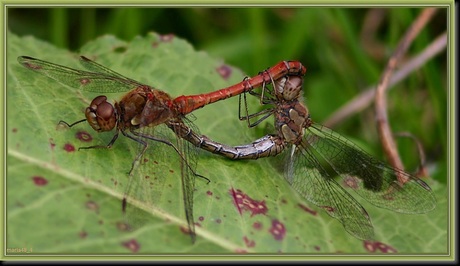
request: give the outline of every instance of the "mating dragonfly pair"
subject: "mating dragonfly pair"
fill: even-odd
[[[375,159],[342,136],[312,121],[309,111],[303,102],[303,78],[307,69],[298,61],[283,61],[251,78],[247,78],[235,85],[209,93],[173,98],[162,91],[123,76],[82,56],[79,61],[88,71],[74,69],[22,55],[18,60],[23,66],[71,87],[87,91],[102,93],[129,92],[113,105],[107,101],[107,97],[102,95],[95,98],[85,112],[86,118],[71,124],[64,123],[70,127],[86,120],[95,131],[102,132],[116,130],[112,140],[106,145],[93,146],[84,148],[112,147],[119,133],[139,143],[141,148],[133,161],[129,174],[130,180],[123,201],[123,211],[125,211],[130,194],[137,190],[131,188],[142,184],[135,184],[134,170],[149,147],[150,140],[162,143],[171,147],[180,157],[183,199],[188,228],[193,241],[196,241],[193,213],[193,194],[196,175],[196,149],[200,148],[231,159],[255,159],[277,155],[283,152],[288,152],[285,174],[286,181],[304,198],[323,209],[331,216],[341,222],[347,232],[361,239],[373,239],[374,231],[370,218],[366,211],[340,184],[352,189],[365,199],[376,206],[389,209],[397,212],[414,214],[427,212],[435,208],[436,202],[429,186],[418,178]],[[236,95],[240,97],[240,120],[247,120],[250,127],[254,127],[268,117],[274,115],[276,132],[244,145],[231,146],[216,142],[205,136],[200,135],[195,127],[185,116],[191,112],[204,106]],[[246,99],[246,93],[259,97],[261,104],[270,106],[259,113],[249,114]],[[163,125],[167,126],[175,135],[175,143],[154,133],[153,128]],[[336,174],[342,178],[343,182],[336,182]],[[242,110],[242,98],[244,106],[243,115]]]

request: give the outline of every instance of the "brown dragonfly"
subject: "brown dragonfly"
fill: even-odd
[[[167,93],[126,77],[95,62],[85,57],[80,56],[80,63],[87,71],[75,69],[26,56],[18,56],[19,63],[28,69],[46,76],[65,85],[85,91],[104,93],[127,92],[121,99],[113,105],[108,102],[105,94],[95,97],[85,111],[86,118],[71,124],[60,121],[70,127],[82,122],[87,121],[96,132],[116,131],[108,145],[99,145],[81,148],[85,149],[96,148],[111,148],[120,134],[140,144],[140,149],[133,161],[129,174],[130,180],[123,201],[123,211],[125,211],[128,199],[136,196],[136,191],[140,191],[142,177],[134,177],[134,170],[149,147],[149,141],[160,142],[173,148],[180,158],[182,192],[186,218],[193,243],[196,239],[193,214],[193,194],[196,176],[206,178],[196,173],[196,148],[188,142],[182,141],[190,135],[190,131],[198,132],[196,128],[185,116],[191,112],[208,104],[212,103],[247,92],[270,83],[275,79],[290,75],[301,76],[305,74],[306,69],[299,61],[283,61],[251,78],[246,78],[241,82],[232,86],[209,93],[172,98]],[[167,138],[159,133],[162,126],[171,129],[175,138]]]

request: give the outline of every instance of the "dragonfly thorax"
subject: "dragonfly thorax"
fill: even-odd
[[[275,126],[280,134],[284,138],[286,142],[290,143],[295,144],[299,143],[302,139],[304,133],[304,129],[311,123],[308,110],[305,105],[298,101],[292,101],[291,102],[287,102],[278,105],[276,115],[275,121]]]
[[[129,128],[138,128],[148,126],[155,126],[166,122],[175,116],[176,112],[171,103],[172,101],[169,95],[163,92],[159,91],[147,86],[139,87],[125,95],[119,103],[115,105],[120,117],[119,118],[119,125],[120,129]]]

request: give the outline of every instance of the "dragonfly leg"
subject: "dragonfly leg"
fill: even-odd
[[[170,141],[159,138],[149,135],[140,133],[133,130],[130,130],[132,134],[141,138],[149,139],[155,141],[163,143],[173,148],[176,152],[181,158],[181,159],[187,166],[191,171],[193,175],[197,176],[204,179],[209,183],[210,181],[209,179],[201,175],[196,173],[194,169],[190,166],[186,159],[176,146],[172,143]],[[144,148],[141,154],[138,154],[138,156],[136,156],[136,160],[140,158],[143,154],[147,148],[147,143],[146,143],[139,139],[137,139],[127,134],[124,136],[127,136],[132,139],[141,143],[145,143],[146,146]],[[175,129],[168,125],[175,133]]]
[[[68,123],[62,120],[61,120],[57,123],[59,124],[57,125],[62,124],[68,127],[69,128],[73,127],[73,126],[82,122],[86,121],[86,118],[75,122],[71,124]]]

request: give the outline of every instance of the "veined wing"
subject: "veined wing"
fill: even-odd
[[[308,148],[312,150],[332,167],[343,179],[345,186],[354,189],[358,194],[371,203],[379,207],[384,208],[403,213],[425,213],[434,209],[436,205],[436,201],[429,186],[424,182],[418,178],[398,169],[393,168],[371,156],[342,136],[323,126],[314,124],[306,129],[306,133],[305,137],[307,142]],[[398,181],[398,176],[402,176],[409,181],[403,184]]]
[[[374,230],[369,216],[364,208],[344,189],[330,176],[326,170],[308,148],[308,145],[301,144],[295,147],[294,151],[288,159],[286,170],[286,179],[297,192],[307,200],[320,207],[326,211],[332,217],[338,219],[349,233],[360,239],[370,240],[374,238]]]
[[[89,69],[96,71],[94,72],[84,71],[71,68],[27,56],[18,56],[18,62],[25,67],[29,69],[51,78],[61,83],[74,88],[92,92],[107,93],[121,92],[128,91],[137,87],[145,85],[131,79],[127,78],[96,63],[86,58],[81,59],[82,64]]]
[[[178,136],[182,128],[181,123],[187,122],[186,126],[199,135],[198,129],[194,126],[192,122],[185,118],[181,119],[179,118],[172,122],[169,122],[169,127],[176,133],[176,144],[180,157],[182,194],[183,198],[185,213],[193,243],[196,237],[195,232],[195,223],[193,213],[193,207],[195,183],[197,160],[198,152],[198,148],[189,142]]]
[[[161,124],[154,127],[143,127],[131,132],[133,137],[148,144],[148,147],[135,165],[132,172],[129,176],[129,184],[125,191],[125,198],[127,203],[135,205],[148,212],[163,214],[166,218],[171,214],[181,218],[184,213],[183,209],[179,207],[183,202],[185,211],[185,215],[188,225],[188,229],[193,241],[196,239],[193,212],[193,197],[195,181],[196,155],[196,148],[176,135],[173,128],[175,124],[171,122],[171,124]],[[145,224],[146,217],[140,209],[133,206],[126,206],[125,212],[128,223],[131,228],[137,228]],[[146,147],[139,143],[138,155]],[[176,179],[180,176],[181,178],[180,182]]]
[[[80,56],[80,60],[79,61],[82,66],[88,70],[92,72],[101,73],[105,74],[105,75],[117,78],[121,80],[125,80],[128,83],[132,84],[143,85],[143,84],[131,79],[124,76],[96,62],[91,60],[84,56]]]

